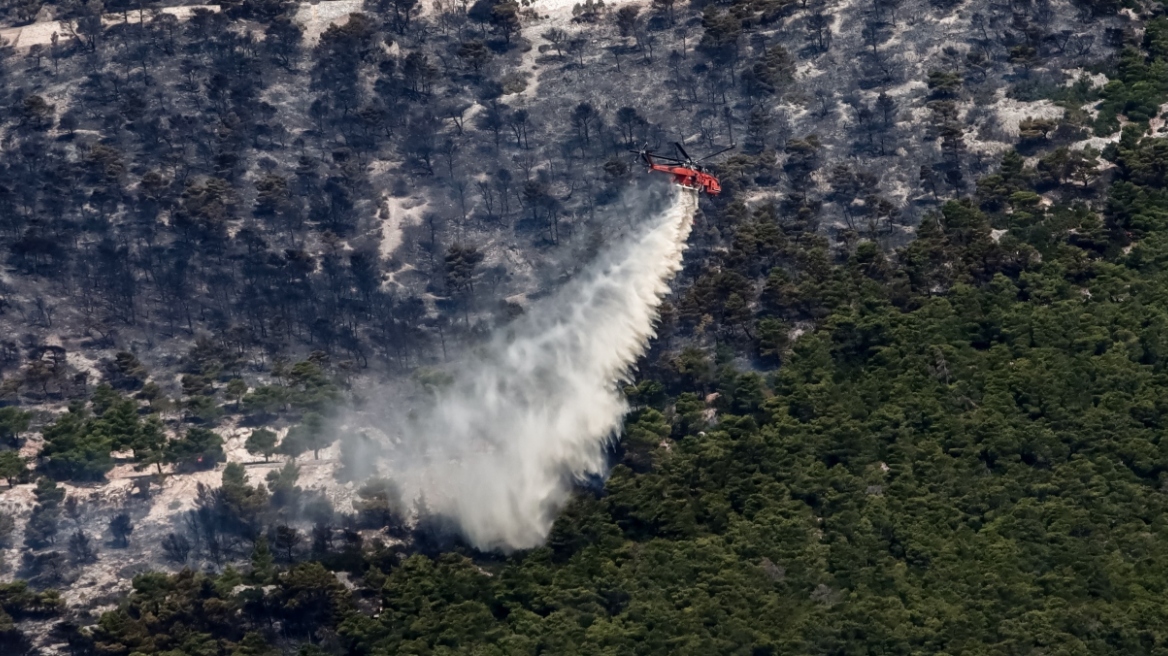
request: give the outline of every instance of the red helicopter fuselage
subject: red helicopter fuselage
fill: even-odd
[[[711,196],[717,196],[721,190],[719,181],[712,175],[696,169],[680,166],[674,166],[654,163],[649,158],[649,170],[667,173],[674,176],[674,181],[681,186],[702,191]]]
[[[664,157],[660,159],[676,162],[667,164],[654,161],[654,156],[646,150],[636,151],[650,170],[669,174],[673,176],[675,183],[681,186],[703,192],[711,196],[717,196],[722,191],[718,179],[698,166],[685,166],[692,161],[687,156],[685,160]]]

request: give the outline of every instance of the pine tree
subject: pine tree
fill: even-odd
[[[0,441],[14,447],[18,446],[17,440],[17,436],[21,433],[27,430],[31,419],[31,414],[27,412],[22,411],[17,408],[9,406],[9,407],[0,408]]]
[[[53,543],[59,528],[60,506],[65,496],[65,491],[52,480],[46,477],[38,479],[34,494],[38,502],[31,513],[28,523],[25,528],[25,545],[31,549],[37,549]]]
[[[12,450],[0,451],[0,478],[4,478],[8,483],[11,486],[20,481],[27,473],[27,464],[25,459],[20,456],[19,452]]]
[[[289,430],[280,445],[279,452],[294,458],[307,450],[313,450],[315,459],[319,459],[319,451],[331,444],[330,434],[326,432],[323,417],[316,413],[310,412],[305,414],[302,423]]]
[[[87,564],[97,561],[97,554],[91,539],[81,530],[77,530],[70,536],[68,546],[70,557],[75,564]]]
[[[245,443],[245,447],[250,454],[264,457],[264,462],[268,462],[276,450],[277,437],[276,433],[266,428],[260,428],[252,431]]]
[[[114,516],[109,523],[109,529],[114,538],[116,544],[122,547],[127,547],[129,544],[129,536],[133,533],[134,529],[131,517],[128,513],[122,512]]]
[[[225,454],[223,450],[223,439],[216,433],[205,428],[191,427],[184,438],[170,441],[165,445],[165,461],[175,464],[177,470],[184,471],[194,471],[214,468],[217,463],[225,460]]]
[[[266,477],[267,484],[272,496],[272,505],[281,508],[296,506],[296,501],[300,488],[296,486],[300,470],[295,462],[290,461],[278,470],[270,471]]]
[[[156,467],[158,474],[162,473],[161,465],[166,461],[166,453],[167,439],[160,419],[155,414],[141,424],[132,445],[135,458],[138,462],[138,468],[145,468],[152,465]]]
[[[271,579],[274,573],[274,558],[269,546],[268,540],[266,536],[262,535],[257,539],[253,549],[250,560],[252,569],[251,574],[252,578],[260,583],[265,583]]]

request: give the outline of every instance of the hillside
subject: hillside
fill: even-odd
[[[213,5],[71,3],[58,6],[31,0],[0,8],[0,654],[779,653],[1160,653],[1164,550],[1159,544],[1166,459],[1162,443],[1164,107],[1168,104],[1168,22],[1157,4],[774,0],[626,3],[241,0]],[[624,301],[618,291],[570,297],[624,265],[617,257],[653,231],[652,198],[671,193],[629,150],[669,153],[675,140],[698,155],[733,147],[710,164],[724,192],[702,198],[675,278],[672,259]],[[508,480],[538,480],[520,449],[544,450],[558,467],[560,430],[588,430],[586,465],[551,472],[553,492],[520,499]],[[643,302],[637,321],[657,317],[653,340],[630,346],[586,321],[629,321],[611,305]],[[601,389],[563,384],[612,345]],[[522,539],[492,541],[497,517],[536,516]],[[449,510],[444,494],[491,506],[476,519]],[[605,447],[609,416],[621,426],[619,442]],[[613,388],[628,363],[636,360],[628,386]],[[530,425],[508,398],[544,422]]]
[[[906,5],[832,6],[832,24],[812,31],[828,7],[760,4],[679,10],[665,6],[584,12],[573,22],[566,6],[509,6],[505,21],[485,5],[477,12],[388,3],[351,19],[354,3],[341,0],[299,7],[274,3],[162,11],[98,15],[98,5],[79,7],[54,46],[36,24],[19,28],[16,47],[7,58],[4,92],[14,112],[6,125],[4,238],[9,259],[6,367],[18,382],[30,348],[60,345],[75,359],[46,386],[29,381],[13,393],[22,398],[68,393],[66,379],[120,350],[133,352],[148,366],[174,371],[202,335],[262,373],[274,357],[301,358],[318,349],[361,370],[406,370],[440,360],[445,318],[456,343],[509,316],[514,302],[554,284],[612,230],[595,218],[631,175],[628,147],[685,141],[697,152],[740,143],[738,154],[720,161],[731,190],[748,203],[776,202],[783,216],[810,222],[843,241],[871,238],[902,245],[923,212],[943,198],[966,193],[1018,139],[1023,121],[1041,142],[1090,144],[1091,112],[1043,100],[1115,51],[1112,42],[1136,26],[1125,18],[1085,16],[1068,6],[1035,5],[1029,13]],[[452,247],[473,243],[479,253],[474,294],[465,293],[444,273]],[[711,246],[724,237],[711,225],[702,242]]]

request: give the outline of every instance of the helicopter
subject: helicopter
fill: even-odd
[[[736,146],[732,145],[712,154],[695,160],[687,152],[681,143],[673,142],[680,157],[671,157],[651,153],[646,146],[637,151],[631,151],[639,156],[651,171],[663,172],[674,176],[674,182],[683,187],[705,193],[710,196],[717,196],[721,191],[721,186],[717,178],[706,171],[700,163],[730,150]]]

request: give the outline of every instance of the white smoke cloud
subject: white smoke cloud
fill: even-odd
[[[681,262],[697,202],[695,194],[679,190],[647,220],[639,221],[616,243],[555,294],[532,304],[522,318],[493,336],[483,349],[451,370],[455,382],[440,391],[432,406],[413,413],[408,421],[383,420],[382,430],[393,436],[395,444],[386,454],[390,478],[399,484],[408,499],[423,495],[429,509],[453,519],[471,544],[483,549],[516,549],[537,546],[545,540],[556,513],[566,501],[573,482],[604,471],[604,448],[617,432],[628,408],[618,388],[654,333],[657,308]]]

